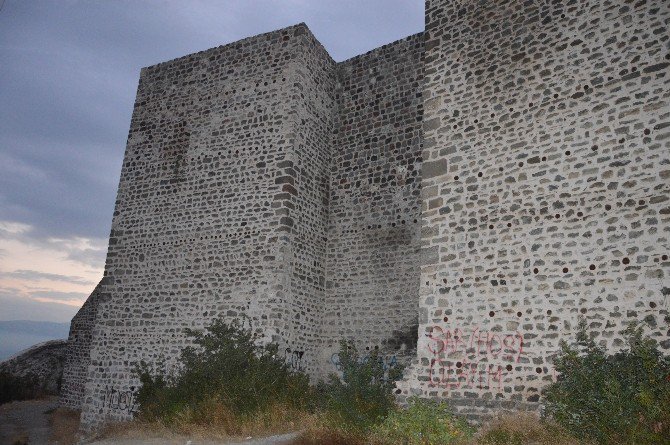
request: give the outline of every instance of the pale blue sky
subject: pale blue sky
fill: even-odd
[[[336,61],[342,60],[423,30],[424,0],[185,0],[181,1],[163,0],[6,0],[0,15],[0,309],[0,320],[22,319],[68,321],[101,276],[117,185],[139,73],[142,67],[304,21]]]

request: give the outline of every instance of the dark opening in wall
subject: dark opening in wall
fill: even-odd
[[[391,349],[398,350],[404,345],[407,350],[412,351],[416,350],[418,339],[418,334],[419,324],[414,324],[403,330],[396,330],[392,332],[392,336],[383,342]],[[374,347],[378,350],[378,345]]]

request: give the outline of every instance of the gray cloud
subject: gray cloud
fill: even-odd
[[[31,270],[16,270],[12,272],[0,272],[0,277],[14,278],[29,281],[40,281],[45,280],[56,281],[74,284],[87,285],[93,285],[95,283],[80,277],[48,273]]]
[[[136,2],[127,0],[108,2],[72,1],[34,1],[8,0],[0,14],[0,54],[7,63],[0,64],[0,154],[0,219],[25,222],[36,227],[33,236],[70,236],[105,237],[109,231],[116,189],[140,68],[183,55],[304,21],[336,59],[344,59],[421,30],[423,26],[423,0],[213,0]]]
[[[84,293],[78,292],[68,292],[54,291],[48,290],[50,291],[34,291],[30,292],[30,296],[34,298],[40,298],[54,300],[64,301],[79,300],[84,301],[89,295]]]
[[[105,238],[81,238],[76,236],[68,238],[52,238],[46,230],[20,224],[11,224],[3,226],[1,219],[0,221],[0,240],[17,241],[33,248],[40,249],[46,249],[59,252],[65,255],[65,259],[77,262],[94,269],[98,269],[104,266],[108,240]],[[0,252],[0,257],[3,257],[2,252]],[[7,251],[3,251],[6,256]]]
[[[79,308],[63,304],[55,303],[45,303],[36,301],[17,294],[15,290],[4,288],[0,288],[0,307],[2,307],[2,311],[0,311],[0,320],[25,320],[44,321],[69,322]]]
[[[66,258],[69,260],[75,261],[86,265],[95,268],[104,266],[105,262],[106,254],[106,249],[101,250],[95,249],[83,249],[85,250],[72,251],[68,253]]]

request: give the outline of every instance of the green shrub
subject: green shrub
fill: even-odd
[[[453,415],[446,402],[438,402],[431,400],[411,398],[407,409],[401,409],[390,412],[383,422],[375,427],[371,434],[373,443],[412,445],[442,444],[446,445],[451,444],[463,443],[471,437],[474,431],[464,420]]]
[[[383,358],[375,348],[367,358],[361,358],[352,342],[342,341],[340,347],[339,357],[342,377],[332,374],[329,378],[329,382],[320,386],[320,391],[324,393],[326,413],[335,426],[353,434],[362,434],[369,430],[372,426],[381,422],[395,406],[395,401],[393,393],[394,383],[402,374],[402,368],[397,365],[385,370]]]
[[[670,443],[670,357],[661,354],[655,341],[643,335],[642,327],[632,325],[624,331],[628,341],[628,348],[610,356],[588,336],[582,319],[575,346],[564,343],[555,363],[556,369],[560,374],[557,382],[549,386],[546,392],[546,413],[577,436],[591,438],[601,444],[623,443],[654,444]]]
[[[303,374],[293,373],[278,352],[277,344],[258,345],[255,336],[238,321],[228,323],[216,319],[204,332],[189,330],[185,331],[195,346],[183,349],[179,361],[180,369],[174,374],[166,373],[164,365],[151,369],[143,362],[136,370],[141,382],[137,397],[140,419],[148,421],[160,421],[167,424],[177,422],[186,423],[207,424],[232,418],[249,417],[260,412],[266,412],[280,406],[303,408],[310,405],[311,393],[307,377]]]

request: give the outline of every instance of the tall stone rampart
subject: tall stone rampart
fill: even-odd
[[[428,0],[426,14],[422,238],[424,260],[421,270],[419,343],[417,361],[406,377],[405,395],[446,398],[463,413],[479,415],[503,408],[537,409],[542,388],[557,378],[552,362],[561,340],[572,340],[580,317],[584,317],[595,341],[611,349],[624,347],[621,331],[632,321],[643,322],[648,332],[669,350],[668,303],[670,228],[670,4],[665,1],[628,2],[611,0],[483,2]]]
[[[119,187],[96,326],[94,330],[82,421],[91,427],[103,420],[126,420],[135,409],[132,394],[138,382],[131,369],[138,361],[174,363],[185,343],[184,328],[202,328],[215,317],[245,317],[265,341],[278,340],[287,348],[305,350],[318,337],[305,340],[306,326],[293,319],[300,308],[290,289],[308,284],[312,277],[300,276],[300,265],[312,261],[314,242],[310,237],[319,232],[318,218],[325,222],[325,210],[312,208],[302,201],[316,200],[324,192],[307,180],[320,159],[327,157],[328,148],[302,138],[319,138],[323,131],[307,124],[314,116],[307,116],[312,96],[304,97],[303,82],[321,78],[317,67],[305,72],[305,57],[324,56],[304,25],[298,25],[143,69],[140,80]],[[297,227],[296,223],[313,217],[315,224],[314,234]],[[298,198],[295,180],[309,183]]]

